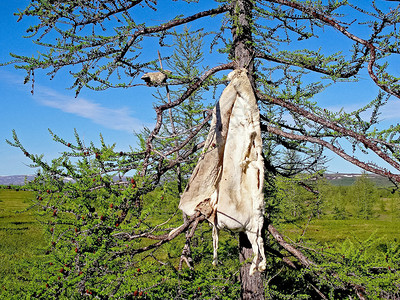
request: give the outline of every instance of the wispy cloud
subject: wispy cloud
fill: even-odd
[[[53,108],[84,118],[91,120],[94,123],[102,126],[106,128],[132,133],[134,131],[140,131],[145,126],[151,127],[152,124],[148,124],[133,116],[135,112],[128,107],[106,107],[99,103],[91,99],[81,98],[83,97],[76,98],[64,94],[54,89],[38,84],[36,83],[33,98],[41,105]],[[19,89],[23,89],[29,91],[30,87],[22,84],[23,80],[21,76],[17,76],[9,72],[1,71],[0,69],[0,78]]]
[[[397,122],[400,122],[400,99],[399,99],[392,97],[388,102],[382,109],[380,118],[384,120],[392,120],[396,119]]]
[[[127,107],[114,108],[106,107],[89,99],[81,98],[76,99],[70,96],[66,96],[52,89],[41,86],[35,90],[34,99],[42,105],[58,109],[64,112],[76,115],[88,119],[97,124],[111,129],[130,132],[134,131],[138,131],[143,128],[144,123],[136,118],[132,117],[133,112]]]

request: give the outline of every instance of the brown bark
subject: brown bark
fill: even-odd
[[[272,224],[268,224],[268,230],[274,238],[280,245],[282,247],[291,254],[298,259],[298,260],[303,266],[308,268],[309,266],[314,265],[316,264],[310,260],[300,251],[291,245],[290,243],[286,242],[282,235],[280,234]]]
[[[250,300],[264,299],[263,279],[260,272],[257,272],[250,276],[249,273],[252,257],[253,259],[253,252],[249,241],[245,233],[241,232],[239,235],[239,260],[242,265],[240,269],[241,287],[241,299],[245,300],[249,299]]]

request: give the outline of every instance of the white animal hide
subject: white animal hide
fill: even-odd
[[[208,220],[213,226],[214,264],[217,264],[218,230],[225,228],[236,231],[242,231],[247,234],[255,256],[250,269],[250,274],[254,273],[260,252],[262,259],[258,266],[259,271],[265,270],[266,261],[261,233],[264,219],[264,200],[263,191],[264,169],[262,154],[262,143],[260,126],[259,111],[254,94],[245,69],[238,69],[230,73],[227,78],[232,81],[224,90],[213,112],[213,117],[210,130],[206,140],[205,147],[185,190],[181,197],[179,208],[189,216],[199,211],[206,216]]]
[[[167,70],[162,71],[164,72],[152,72],[146,73],[140,78],[145,81],[148,86],[158,86],[163,84],[167,82],[166,81],[168,77],[171,73],[171,71]]]

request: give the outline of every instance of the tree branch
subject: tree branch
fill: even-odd
[[[152,249],[157,248],[167,242],[171,241],[183,232],[189,229],[192,224],[196,224],[194,225],[197,226],[198,222],[202,222],[207,218],[199,212],[196,212],[189,220],[179,227],[172,231],[168,234],[163,235],[161,240],[158,242],[139,249],[135,249],[134,252],[136,254],[140,253],[145,252]]]
[[[156,120],[156,124],[153,130],[150,134],[146,141],[146,155],[143,166],[143,171],[145,175],[145,173],[147,168],[151,153],[152,149],[152,142],[155,137],[159,132],[161,128],[163,120],[163,111],[176,106],[180,104],[184,101],[200,87],[203,82],[210,76],[219,71],[229,69],[233,69],[235,65],[234,61],[229,63],[225,64],[214,67],[205,72],[204,74],[191,85],[188,88],[182,95],[181,97],[174,101],[155,107],[156,115],[157,113]]]
[[[300,2],[284,0],[271,0],[270,2],[288,6],[298,10],[306,14],[310,15],[314,18],[319,20],[327,24],[336,29],[347,37],[354,41],[367,47],[370,51],[370,57],[368,65],[368,72],[370,76],[375,83],[379,87],[386,92],[400,99],[400,94],[392,90],[386,85],[380,83],[378,78],[374,72],[373,69],[376,59],[376,51],[377,47],[373,45],[373,39],[369,40],[369,41],[362,39],[355,35],[351,33],[343,26],[339,24],[336,20],[316,11],[314,8],[301,4]],[[380,51],[385,52],[383,49],[379,49]]]
[[[278,243],[287,251],[297,258],[303,266],[308,267],[309,267],[316,264],[310,260],[300,251],[287,242],[285,240],[283,237],[272,224],[268,224],[267,229]]]
[[[291,65],[301,67],[312,71],[331,76],[337,76],[340,78],[349,78],[356,75],[362,67],[362,63],[357,63],[357,65],[353,67],[353,69],[347,72],[335,73],[335,71],[328,70],[321,68],[318,67],[314,65],[308,65],[302,62],[298,62],[294,63],[293,61],[287,60],[280,58],[275,57],[266,53],[260,52],[258,52],[254,57],[259,58],[278,63],[283,64]]]
[[[277,128],[271,126],[267,126],[267,131],[287,138],[319,144],[329,149],[351,163],[367,171],[387,177],[391,178],[400,183],[400,175],[394,174],[386,170],[379,169],[374,167],[359,160],[347,154],[344,150],[340,149],[329,143],[321,139],[308,136],[302,136],[291,133],[285,132]]]
[[[263,95],[261,92],[257,91],[257,96],[259,99],[263,99],[269,102],[286,108],[291,111],[295,112],[301,115],[306,118],[333,130],[345,136],[351,137],[361,143],[367,148],[371,150],[375,153],[385,161],[398,170],[400,170],[400,164],[394,160],[389,156],[379,147],[377,142],[369,139],[364,135],[359,134],[349,129],[344,128],[329,120],[318,116],[290,102],[277,98],[269,96]],[[313,139],[315,143],[318,140],[320,144],[330,145],[330,147],[334,147],[326,142],[319,139]],[[310,141],[311,137],[303,137],[297,136],[296,140],[305,140]],[[292,135],[284,132],[289,138],[295,137],[297,135]],[[342,157],[346,156],[349,158],[351,157],[342,151],[339,151],[343,153]],[[271,127],[271,130],[277,130],[275,127],[275,129]],[[382,171],[378,174],[380,174],[384,171]],[[395,176],[393,173],[391,176]],[[400,180],[400,176],[398,179]],[[375,171],[372,172],[376,173]]]
[[[183,24],[188,23],[201,18],[207,16],[218,14],[226,12],[230,9],[231,5],[226,4],[220,7],[201,12],[185,18],[171,21],[156,27],[147,27],[137,31],[133,34],[121,52],[121,54],[115,59],[115,63],[116,62],[122,59],[128,51],[138,37],[148,34],[160,32]]]

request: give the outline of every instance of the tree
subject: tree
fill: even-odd
[[[363,173],[355,182],[352,187],[351,195],[353,200],[355,203],[357,208],[355,214],[358,218],[363,219],[367,219],[374,218],[373,206],[377,202],[378,198],[378,192],[376,188],[374,183],[369,179],[367,174]]]
[[[125,153],[119,153],[103,142],[99,148],[92,144],[87,148],[78,137],[73,145],[55,135],[55,139],[72,149],[50,165],[43,162],[41,156],[31,155],[21,144],[15,134],[12,144],[22,149],[44,171],[37,178],[44,186],[37,198],[65,199],[57,203],[71,203],[71,214],[80,219],[80,227],[91,232],[98,228],[104,229],[105,238],[98,241],[104,249],[121,246],[122,240],[129,241],[144,237],[159,239],[157,243],[128,252],[113,250],[111,263],[124,263],[120,258],[152,250],[175,237],[166,235],[155,236],[153,228],[134,234],[121,229],[120,225],[135,217],[139,229],[143,222],[145,196],[155,189],[172,170],[179,172],[187,165],[189,171],[196,154],[203,146],[201,137],[210,118],[206,110],[200,122],[199,112],[191,111],[189,119],[177,119],[193,108],[191,103],[199,103],[194,93],[205,93],[211,87],[217,88],[225,83],[225,69],[246,68],[260,106],[265,148],[265,166],[270,178],[283,173],[280,157],[273,156],[282,148],[296,151],[309,158],[303,170],[311,168],[320,157],[325,148],[367,171],[388,177],[395,183],[400,181],[400,176],[374,163],[368,162],[346,150],[348,145],[365,152],[372,153],[395,169],[400,170],[398,138],[399,125],[378,130],[379,113],[390,97],[400,98],[399,78],[391,74],[391,61],[399,52],[397,48],[399,7],[385,2],[372,1],[368,9],[346,1],[239,0],[207,2],[185,1],[194,12],[179,16],[167,16],[167,11],[158,9],[162,4],[156,1],[106,0],[81,1],[33,0],[24,11],[17,13],[20,18],[31,16],[37,17],[37,24],[27,29],[30,38],[46,50],[35,58],[13,54],[13,64],[27,73],[25,81],[34,83],[34,76],[38,69],[46,69],[52,77],[63,68],[69,70],[75,79],[73,86],[77,94],[85,87],[101,91],[113,87],[134,88],[140,85],[139,76],[146,71],[160,71],[169,84],[163,81],[156,84],[167,88],[167,95],[156,104],[156,126],[141,135],[141,149]],[[313,98],[331,85],[346,82],[355,82],[363,76],[369,76],[371,83],[379,87],[379,93],[363,106],[351,112],[335,112],[319,106]],[[179,61],[167,58],[174,50],[173,38],[188,34],[182,27],[190,23],[190,29],[204,37],[210,52],[203,62],[198,61],[199,71],[179,71]],[[242,235],[238,246],[242,264],[242,298],[262,298],[262,275],[246,276],[247,260],[253,255]],[[283,250],[290,252],[306,269],[315,263],[284,240],[272,224],[266,223],[266,228]],[[131,270],[125,267],[126,276],[116,276],[116,281],[107,287],[97,288],[103,295],[117,295],[121,286]],[[344,44],[338,53],[320,44],[317,50],[312,42],[326,37],[344,40]],[[106,275],[109,270],[105,267],[87,270],[85,279],[77,281],[80,294],[85,293],[85,284],[102,285],[89,280],[101,270]],[[188,244],[202,216],[197,215],[185,221],[182,231],[192,228],[186,236]],[[141,53],[152,41],[151,47],[157,44],[164,56],[159,59]],[[86,218],[102,219],[96,207],[101,207],[101,213],[107,213],[107,227],[97,227],[92,219],[90,227]],[[122,177],[128,172],[136,169],[131,181],[113,182],[114,175]],[[316,287],[317,273],[307,279],[315,292],[323,298],[323,292]],[[171,75],[159,63],[165,61],[177,67]],[[185,130],[178,132],[175,121],[185,123]],[[75,178],[75,184],[65,184],[62,178]],[[361,287],[349,284],[357,293],[361,297]],[[281,254],[275,253],[289,265],[295,266]],[[81,264],[71,259],[77,273]],[[66,227],[59,237],[72,233]],[[111,203],[118,209],[109,211]],[[173,86],[179,87],[173,92],[168,91]],[[94,266],[99,260],[90,258]],[[48,189],[57,193],[43,193]],[[52,205],[40,204],[47,209]],[[90,239],[88,245],[97,244]],[[128,185],[132,189],[121,189]],[[86,233],[82,237],[90,238]]]

